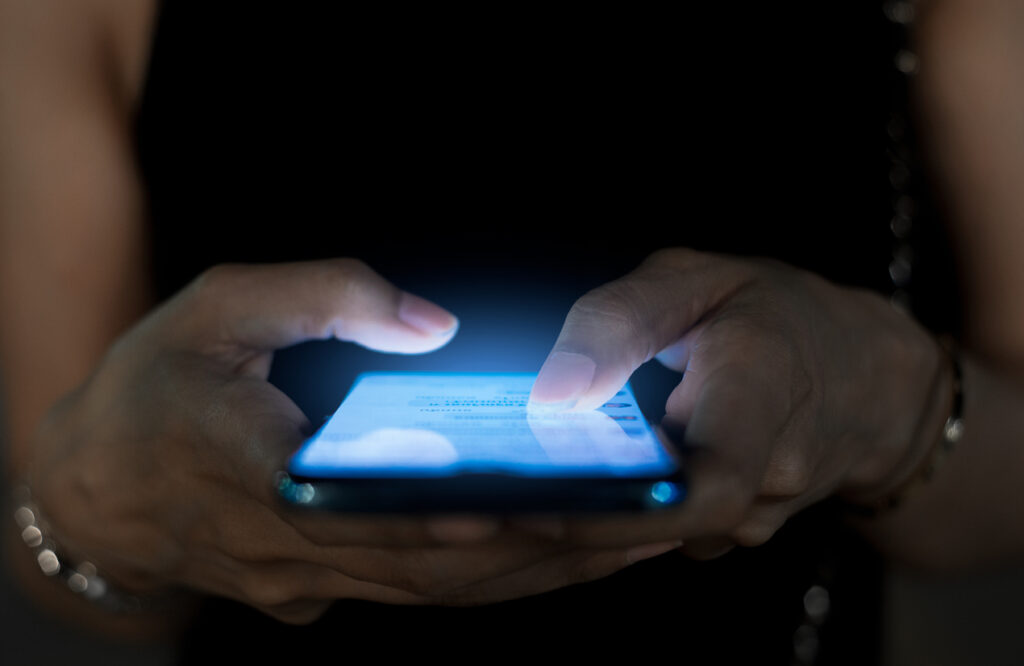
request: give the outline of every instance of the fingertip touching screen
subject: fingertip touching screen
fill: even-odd
[[[663,476],[677,470],[677,463],[659,441],[638,407],[629,384],[598,410],[582,412],[547,412],[526,408],[535,373],[407,373],[386,372],[361,374],[340,407],[291,459],[289,472],[297,476],[327,478],[364,477],[425,477],[472,473],[546,477]]]

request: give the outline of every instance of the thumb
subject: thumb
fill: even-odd
[[[549,410],[582,410],[600,407],[621,389],[635,369],[678,341],[708,312],[715,308],[742,284],[744,275],[739,263],[722,257],[683,249],[667,249],[652,254],[634,271],[621,278],[590,291],[577,301],[568,314],[556,343],[540,370],[530,396],[531,407]]]
[[[186,324],[178,328],[191,342],[231,349],[266,352],[308,340],[335,338],[356,343],[379,352],[420,353],[435,350],[450,341],[457,329],[457,319],[441,307],[397,288],[363,263],[353,259],[331,260],[261,265],[221,265],[207,271],[180,295],[178,306],[185,309]]]

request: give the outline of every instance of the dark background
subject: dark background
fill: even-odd
[[[314,419],[333,410],[356,373],[364,369],[534,370],[540,365],[570,305],[584,291],[626,272],[652,250],[669,245],[777,257],[842,282],[887,291],[892,242],[888,226],[892,205],[883,129],[893,109],[889,91],[892,52],[878,28],[885,21],[874,3],[703,3],[678,14],[481,11],[480,15],[302,8],[292,12],[181,2],[162,19],[139,125],[140,158],[151,201],[154,267],[159,294],[166,298],[208,265],[223,261],[265,261],[346,255],[362,258],[401,287],[435,300],[461,316],[460,334],[445,350],[423,357],[386,357],[341,344],[309,343],[279,354],[272,376]],[[929,583],[894,571],[887,579],[883,642],[889,664],[1019,663],[1024,648],[1011,626],[1024,584],[1018,574]],[[170,653],[117,649],[80,636],[38,614],[5,582],[2,610],[4,658],[35,658],[38,663],[164,664]],[[918,289],[924,319],[951,307],[927,308],[927,294],[948,294],[950,270],[936,226],[919,238]],[[655,420],[675,376],[654,365],[643,368],[634,381],[642,405]],[[770,594],[773,581],[767,563],[784,552],[785,538],[764,547],[761,566],[745,570]],[[670,575],[684,563],[663,560],[622,576]],[[704,590],[708,613],[744,613]],[[726,640],[752,642],[760,637],[726,635]],[[250,634],[268,625],[251,617]],[[928,319],[940,329],[951,320]]]

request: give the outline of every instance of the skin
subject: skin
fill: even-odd
[[[534,388],[545,401],[593,406],[609,398],[608,387],[652,355],[687,373],[665,407],[669,415],[688,422],[683,447],[693,451],[693,495],[684,509],[647,520],[565,521],[557,526],[575,544],[606,545],[669,534],[683,537],[692,556],[715,556],[735,546],[763,543],[794,511],[832,493],[863,504],[901,490],[928,458],[950,408],[950,371],[937,347],[914,321],[888,310],[880,297],[822,283],[817,277],[789,268],[674,250],[656,255],[632,274],[582,297],[570,313],[555,349],[593,358],[595,373]],[[1024,475],[1024,313],[1024,196],[1017,180],[1024,171],[1024,89],[1017,74],[1024,57],[1024,4],[1011,0],[917,2],[912,44],[922,63],[911,87],[927,149],[931,177],[951,210],[950,231],[965,298],[963,377],[967,433],[930,483],[916,487],[899,509],[872,520],[850,519],[889,559],[937,574],[1018,565],[1024,560],[1024,522],[1020,518],[1019,488]],[[776,377],[791,378],[781,392]]]
[[[336,598],[360,598],[391,603],[482,603],[541,591],[575,578],[606,575],[628,564],[629,548],[576,549],[548,540],[497,533],[497,523],[488,519],[355,518],[305,512],[289,513],[274,496],[274,476],[311,427],[295,404],[266,381],[273,350],[308,340],[336,338],[385,352],[422,353],[446,344],[455,333],[456,319],[438,306],[399,290],[357,260],[337,260],[267,266],[218,266],[117,339],[89,379],[51,409],[34,439],[28,480],[68,553],[86,552],[104,572],[131,589],[153,593],[173,584],[241,600],[287,622],[305,622],[318,616]],[[98,521],[110,526],[107,530],[81,529]],[[544,568],[547,575],[530,575],[534,567]]]
[[[389,352],[418,353],[441,347],[453,334],[454,318],[436,306],[399,291],[357,260],[258,268],[217,267],[161,308],[151,310],[138,173],[131,159],[130,114],[141,88],[153,3],[90,2],[75,4],[0,2],[0,82],[23,94],[0,96],[0,221],[0,312],[0,356],[9,418],[8,468],[13,479],[29,478],[36,499],[68,554],[86,553],[106,576],[130,590],[150,594],[177,587],[236,598],[289,623],[316,619],[334,598],[351,597],[398,603],[485,603],[600,577],[659,551],[659,547],[584,549],[526,534],[497,534],[492,520],[361,520],[287,515],[272,500],[270,469],[278,469],[307,426],[296,407],[265,381],[273,349],[309,338],[337,337]],[[4,526],[12,561],[32,597],[75,622],[123,636],[151,636],[175,627],[177,616],[107,618],[40,577],[12,526]],[[104,463],[118,459],[120,470]]]
[[[272,501],[272,475],[307,426],[295,406],[265,381],[273,349],[307,339],[334,337],[390,352],[426,352],[445,343],[454,330],[445,311],[397,290],[368,267],[352,259],[268,267],[218,266],[155,311],[147,290],[141,189],[131,155],[130,114],[141,87],[154,4],[96,0],[74,3],[0,1],[0,85],[19,94],[0,96],[0,356],[9,415],[11,477],[30,479],[36,499],[71,552],[87,553],[105,574],[129,589],[147,593],[179,588],[234,597],[287,622],[310,622],[336,598],[355,597],[398,603],[486,603],[593,579],[680,544],[694,557],[712,557],[734,546],[763,544],[793,512],[832,494],[867,503],[900,488],[926,458],[949,409],[950,371],[929,333],[875,295],[841,287],[785,265],[670,249],[657,253],[630,275],[586,295],[574,307],[534,390],[535,403],[578,409],[602,404],[639,364],[654,357],[686,374],[667,404],[670,420],[683,422],[693,490],[684,507],[652,518],[495,522],[488,519],[373,520],[288,514]],[[974,5],[951,1],[921,6],[921,96],[928,101],[937,175],[948,183],[960,235],[972,316],[965,376],[967,436],[939,476],[896,513],[862,526],[883,552],[921,567],[947,570],[1024,558],[1024,526],[1015,513],[1014,490],[1024,478],[1019,360],[1024,357],[1024,302],[985,294],[1020,294],[1023,200],[1011,182],[984,174],[1024,173],[1024,150],[981,151],[1024,133],[1024,116],[982,118],[1024,95],[1014,75],[1013,3],[990,0]],[[125,636],[152,635],[175,627],[175,613],[126,619],[106,617],[41,579],[20,543],[11,558],[34,597],[80,624]],[[962,86],[972,84],[976,104],[962,109]],[[113,477],[127,480],[124,488],[110,490]]]
[[[718,556],[735,546],[756,546],[766,542],[791,515],[833,494],[866,507],[897,492],[915,476],[932,451],[951,408],[952,372],[944,351],[929,333],[877,294],[841,287],[786,265],[671,249],[656,253],[631,274],[588,293],[576,303],[534,388],[533,398],[571,409],[588,409],[607,401],[638,365],[654,357],[686,374],[666,402],[666,429],[681,448],[690,477],[690,493],[679,509],[641,517],[563,520],[555,525],[570,543],[601,547],[674,536],[684,539],[684,551],[697,559]],[[1013,439],[1024,427],[1019,408],[1023,394],[1012,378],[994,372],[968,355],[965,361],[965,420],[972,428],[934,482],[915,489],[898,512],[859,525],[886,555],[924,569],[945,571],[1018,561],[1024,556],[1024,533],[1018,521],[1016,493],[1024,470],[1024,455]]]

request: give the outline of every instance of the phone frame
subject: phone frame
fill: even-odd
[[[560,476],[465,472],[434,476],[385,475],[311,476],[290,470],[280,472],[277,481],[277,494],[289,505],[351,513],[383,514],[452,513],[481,513],[494,514],[602,512],[640,512],[670,508],[685,500],[687,486],[681,459],[676,449],[643,417],[655,438],[675,463],[675,469],[666,474],[642,475]]]

